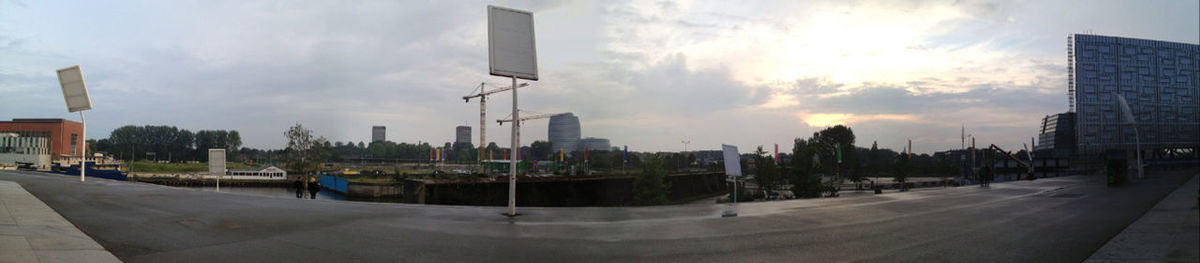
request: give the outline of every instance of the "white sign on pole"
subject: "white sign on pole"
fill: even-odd
[[[225,174],[226,168],[226,149],[220,148],[216,148],[212,149],[209,149],[208,163],[209,169],[209,176],[215,176],[217,179],[217,184],[216,188],[219,192],[219,188],[220,178]]]
[[[73,112],[91,109],[92,105],[79,65],[73,66],[57,70],[57,73],[64,96],[69,112]]]
[[[532,80],[538,80],[536,49],[534,30],[533,16],[531,12],[495,6],[488,6],[489,65],[491,75],[511,77]]]
[[[216,148],[212,149],[209,149],[208,163],[209,169],[209,175],[212,176],[224,175],[226,168],[226,149],[220,148]]]
[[[740,162],[740,155],[736,146],[728,145],[723,144],[722,146],[725,165],[725,170],[726,174],[732,177],[737,177],[742,175],[741,171]]]

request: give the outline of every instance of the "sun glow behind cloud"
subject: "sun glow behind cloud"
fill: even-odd
[[[850,125],[859,122],[873,120],[887,120],[896,121],[917,122],[922,121],[914,115],[904,114],[881,114],[861,115],[846,113],[801,113],[796,115],[806,123],[810,127],[818,128],[839,125]]]
[[[921,7],[916,10],[906,10],[875,6],[833,4],[793,16],[780,15],[781,19],[772,22],[734,21],[718,30],[717,36],[708,41],[688,43],[677,49],[697,62],[690,67],[701,67],[714,64],[730,65],[739,80],[749,83],[760,83],[825,75],[835,82],[854,84],[869,82],[903,82],[923,74],[936,74],[963,62],[963,56],[970,54],[968,59],[989,60],[997,55],[965,47],[937,47],[930,39],[953,29],[945,25],[951,21],[966,19],[964,13],[948,6],[935,6]]]

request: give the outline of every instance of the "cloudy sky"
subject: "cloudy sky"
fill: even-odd
[[[492,4],[534,12],[540,79],[520,91],[521,108],[540,113],[574,112],[581,120],[583,137],[602,137],[636,151],[677,151],[690,139],[690,149],[719,149],[722,143],[738,145],[745,151],[778,143],[781,151],[790,151],[792,139],[838,123],[852,126],[862,147],[872,143],[899,150],[911,138],[918,153],[959,148],[961,124],[981,142],[1014,149],[1036,135],[1041,116],[1067,111],[1065,44],[1068,34],[1084,32],[1190,43],[1200,42],[1198,1],[572,1],[550,2],[418,1],[149,1],[141,2],[0,0],[0,119],[41,117],[79,120],[78,114],[67,114],[54,70],[81,64],[96,108],[88,112],[89,138],[104,138],[115,127],[126,125],[172,125],[189,129],[232,129],[240,131],[247,147],[282,148],[284,130],[297,122],[334,141],[369,141],[371,125],[386,125],[390,141],[442,143],[453,140],[455,125],[472,125],[478,142],[478,103],[461,100],[485,81],[492,88],[509,83],[508,79],[488,75],[486,6]],[[510,128],[493,122],[511,113],[511,94],[490,96],[488,138],[507,147]],[[547,120],[532,120],[522,127],[522,144],[546,138]]]

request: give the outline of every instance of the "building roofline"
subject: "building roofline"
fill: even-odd
[[[80,124],[74,121],[60,118],[14,118],[10,121],[4,121],[0,120],[0,124],[23,123],[67,123]]]
[[[1134,40],[1148,41],[1169,43],[1189,45],[1200,46],[1200,43],[1190,43],[1173,41],[1152,39],[1132,37],[1119,36],[1109,35],[1104,35],[1089,33],[1072,33],[1071,36],[1090,36],[1099,37],[1120,38]]]

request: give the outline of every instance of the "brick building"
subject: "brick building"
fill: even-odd
[[[37,137],[46,138],[49,143],[49,148],[52,158],[67,155],[79,155],[80,145],[84,140],[80,137],[83,127],[81,123],[63,119],[14,119],[11,121],[0,121],[0,133],[9,133],[16,134],[20,137]]]

